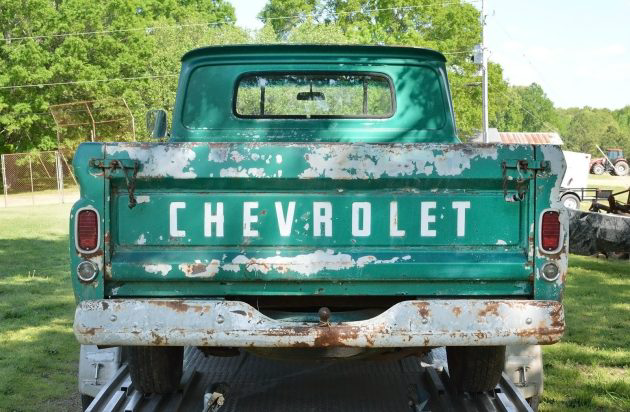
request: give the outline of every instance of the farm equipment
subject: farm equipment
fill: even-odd
[[[624,158],[623,150],[619,148],[610,148],[606,149],[606,153],[598,146],[595,147],[603,154],[604,158],[592,158],[590,165],[590,171],[592,174],[599,175],[609,172],[614,175],[621,176],[627,176],[630,169],[626,158]]]

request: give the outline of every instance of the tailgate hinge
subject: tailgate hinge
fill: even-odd
[[[530,162],[527,160],[522,159],[520,160],[504,160],[501,165],[502,167],[503,189],[505,200],[509,202],[515,202],[522,201],[525,197],[527,186],[527,181],[533,178],[538,171],[550,171],[550,165],[548,161],[534,162]],[[515,181],[517,194],[508,196],[508,191],[507,187],[509,181]]]
[[[90,166],[92,167],[99,168],[104,170],[106,175],[108,171],[112,172],[118,169],[122,170],[127,184],[127,189],[129,197],[129,208],[132,209],[137,203],[134,193],[135,190],[136,178],[140,165],[139,161],[131,159],[90,159]]]

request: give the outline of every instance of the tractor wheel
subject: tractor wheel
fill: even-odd
[[[155,347],[135,346],[129,348],[129,368],[132,381],[137,389],[144,393],[151,393],[164,394],[173,392],[177,390],[182,376],[183,368],[183,347]]]
[[[621,161],[617,161],[614,165],[614,174],[618,176],[624,176],[628,175],[629,170],[629,166],[627,162],[623,160],[619,160]]]
[[[605,172],[605,167],[600,163],[595,163],[591,168],[591,173],[597,175],[603,175]]]
[[[505,364],[505,358],[506,346],[473,346],[469,347],[446,347],[448,367],[450,380],[456,390],[462,392],[484,392],[494,389],[500,380]]]

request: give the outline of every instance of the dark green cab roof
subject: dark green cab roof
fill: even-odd
[[[413,47],[358,45],[324,45],[302,44],[272,44],[270,45],[236,45],[212,46],[195,49],[183,55],[182,63],[199,58],[215,58],[219,59],[226,58],[233,59],[237,56],[241,56],[245,59],[254,57],[258,59],[264,56],[271,57],[290,56],[295,59],[308,59],[316,58],[326,60],[354,60],[358,58],[368,59],[400,59],[409,60],[447,62],[443,54],[435,50]]]

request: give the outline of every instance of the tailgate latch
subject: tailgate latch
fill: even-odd
[[[529,180],[535,176],[536,172],[549,170],[550,166],[548,161],[541,161],[538,166],[534,161],[532,165],[528,160],[520,159],[522,160],[503,160],[502,165],[503,191],[505,200],[509,202],[516,202],[524,200]],[[508,195],[508,182],[515,182],[516,190],[517,193]]]
[[[136,179],[140,164],[139,161],[130,159],[90,159],[90,166],[97,168],[103,169],[107,175],[108,169],[110,173],[118,169],[122,171],[126,181],[129,200],[129,208],[132,209],[137,203],[134,193],[135,189]]]

